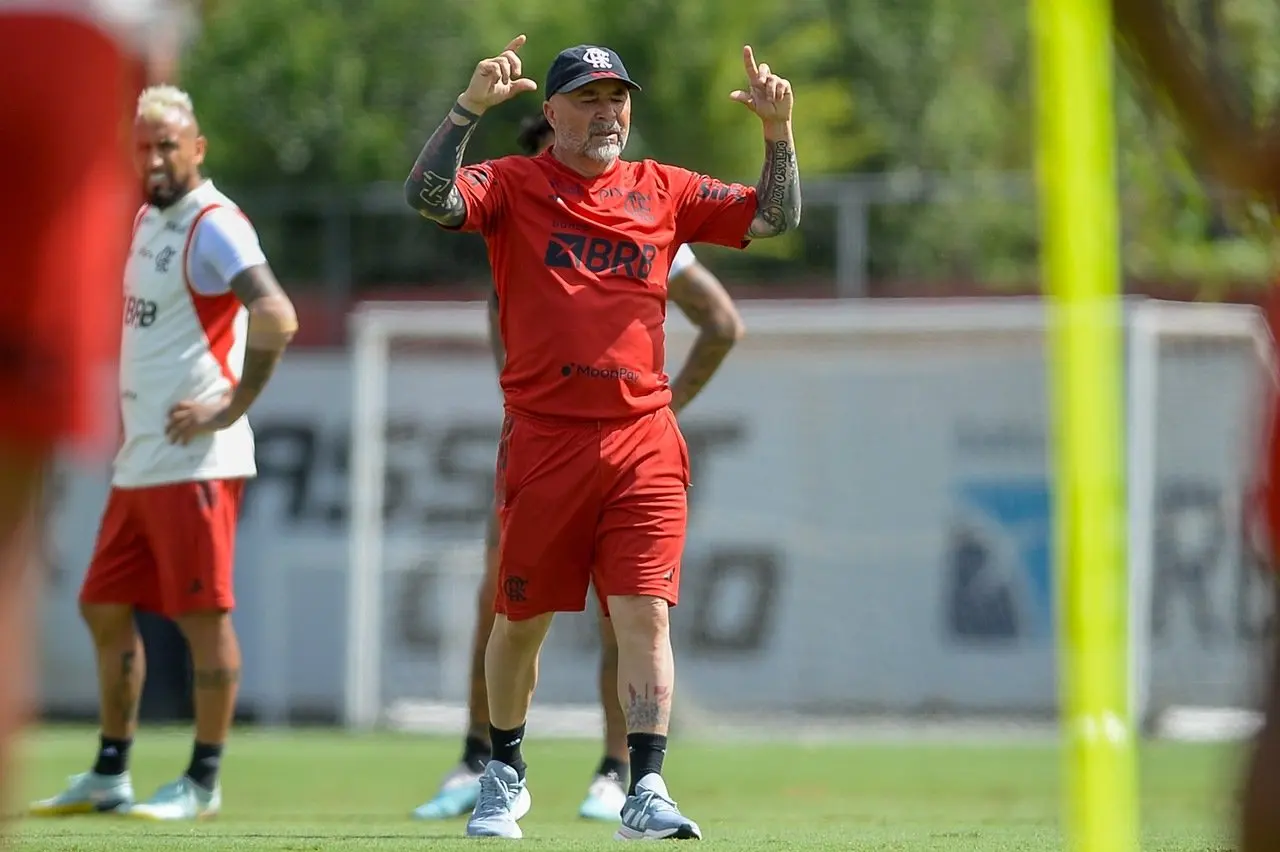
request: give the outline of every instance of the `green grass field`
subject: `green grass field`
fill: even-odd
[[[666,773],[682,808],[701,823],[709,846],[739,850],[935,850],[939,852],[1036,852],[1060,849],[1058,751],[1046,745],[855,745],[707,744],[674,742]],[[407,813],[432,793],[439,776],[458,757],[457,739],[398,735],[350,736],[328,731],[266,732],[238,731],[224,766],[224,815],[204,824],[147,824],[103,816],[21,821],[17,828],[20,850],[147,850],[410,850],[471,847],[462,837],[463,821],[415,823]],[[1158,744],[1145,747],[1141,755],[1144,851],[1202,852],[1229,849],[1229,808],[1237,751],[1229,747]],[[534,808],[522,823],[527,842],[544,849],[616,848],[609,826],[577,820],[576,809],[599,753],[595,741],[535,741],[526,746]],[[25,754],[26,790],[31,796],[52,794],[71,773],[84,769],[96,742],[93,729],[51,728],[34,733]],[[133,752],[133,773],[140,796],[176,775],[186,765],[188,733],[145,730]]]

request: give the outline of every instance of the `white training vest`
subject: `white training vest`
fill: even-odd
[[[169,443],[164,435],[169,409],[180,400],[215,401],[231,391],[241,376],[249,314],[233,292],[208,297],[193,290],[188,279],[189,251],[196,226],[206,214],[220,207],[239,208],[207,181],[165,211],[146,205],[138,213],[124,280],[125,300],[119,378],[124,438],[115,460],[113,486],[134,487],[184,481],[248,477],[256,475],[253,434],[246,416],[227,429],[199,436],[186,446]]]

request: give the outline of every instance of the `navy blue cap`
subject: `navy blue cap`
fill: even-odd
[[[548,99],[555,94],[573,91],[595,80],[602,79],[616,79],[627,85],[630,89],[639,91],[641,87],[630,78],[618,54],[610,48],[588,45],[579,45],[561,51],[553,62],[548,72],[545,87],[545,98]]]

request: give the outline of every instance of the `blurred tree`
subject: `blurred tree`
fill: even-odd
[[[617,49],[645,90],[636,102],[630,156],[651,156],[728,179],[755,182],[762,156],[756,119],[727,97],[744,79],[740,49],[746,43],[796,86],[796,142],[803,175],[934,172],[965,177],[962,190],[943,197],[927,195],[872,207],[869,262],[873,276],[943,282],[958,278],[1015,283],[1035,281],[1037,245],[1034,195],[1008,192],[992,175],[1031,172],[1033,163],[1031,70],[1025,4],[993,0],[769,0],[637,0],[605,8],[596,0],[432,0],[225,0],[214,9],[184,71],[211,143],[210,171],[230,187],[267,188],[348,204],[368,182],[400,183],[415,154],[467,81],[476,62],[524,31],[526,73],[540,81],[557,50],[585,42],[604,42]],[[1239,230],[1234,205],[1212,199],[1185,154],[1180,136],[1153,105],[1153,98],[1122,69],[1117,78],[1118,159],[1129,272],[1144,277],[1188,277],[1216,284],[1267,274],[1270,256],[1257,235]],[[1280,96],[1280,8],[1271,0],[1174,0],[1192,32],[1198,60],[1261,121]],[[484,274],[479,241],[447,237],[398,210],[388,214],[363,213],[354,226],[355,278],[368,282],[457,277],[461,268]],[[812,205],[801,233],[755,246],[747,257],[707,251],[739,274],[773,275],[770,258],[831,271],[836,253],[829,212]],[[492,111],[472,140],[469,160],[509,154],[520,119],[542,109],[539,91]],[[275,250],[306,276],[331,243],[319,223],[299,215],[268,230]]]
[[[269,181],[273,184],[350,185],[394,177],[404,170],[410,131],[417,137],[426,116],[441,117],[452,95],[439,81],[456,78],[475,53],[466,10],[453,3],[434,3],[428,18],[419,0],[228,0],[211,15],[201,39],[188,60],[185,73],[212,146],[211,156],[220,174],[238,183]]]
[[[1274,221],[1260,222],[1240,200],[1220,194],[1198,171],[1181,133],[1158,107],[1158,97],[1122,66],[1119,75],[1117,112],[1120,136],[1119,165],[1124,196],[1126,267],[1129,274],[1142,279],[1183,281],[1196,285],[1202,298],[1216,298],[1226,286],[1249,282],[1268,283],[1274,275],[1273,250]],[[1280,101],[1280,61],[1273,48],[1280,31],[1280,10],[1272,0],[1172,0],[1188,35],[1195,60],[1225,99],[1233,100],[1242,112],[1256,122],[1270,121]]]

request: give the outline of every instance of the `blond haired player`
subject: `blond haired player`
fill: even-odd
[[[1131,62],[1166,99],[1202,162],[1220,181],[1267,205],[1273,217],[1280,205],[1280,136],[1273,121],[1260,133],[1234,108],[1230,97],[1193,64],[1194,50],[1174,11],[1161,0],[1113,0],[1115,28]],[[1274,852],[1280,848],[1280,657],[1273,638],[1263,695],[1264,725],[1251,744],[1245,772],[1238,827],[1241,852]],[[1280,392],[1273,374],[1262,389],[1267,417],[1266,442],[1254,464],[1260,487],[1258,512],[1264,522],[1265,556],[1273,571],[1280,566],[1280,417]],[[1273,293],[1268,303],[1267,320],[1273,342],[1280,338],[1280,304]],[[1273,577],[1276,612],[1280,613],[1280,583]]]
[[[69,441],[95,451],[107,418],[98,416],[94,378],[111,360],[119,303],[118,278],[127,248],[129,213],[136,204],[128,177],[126,128],[131,104],[148,75],[161,75],[171,68],[184,33],[185,16],[163,0],[0,0],[0,254],[6,267],[0,285],[4,308],[0,313],[0,684],[0,813],[6,813],[11,784],[10,745],[28,710],[32,681],[31,614],[37,611],[37,587],[30,572],[39,493],[54,451]]]
[[[220,811],[219,768],[233,714],[240,671],[240,651],[230,615],[234,607],[232,578],[236,527],[245,480],[256,474],[253,434],[245,415],[266,385],[298,325],[293,306],[272,274],[253,228],[236,204],[200,174],[206,148],[189,96],[171,85],[144,90],[138,102],[135,126],[135,163],[147,201],[137,213],[126,270],[119,388],[124,434],[94,553],[79,597],[98,658],[101,734],[97,756],[91,770],[74,777],[66,790],[31,807],[36,815],[118,811],[157,820],[191,819]],[[145,666],[141,642],[133,624],[135,609],[172,617],[188,640],[194,669],[195,742],[186,771],[147,801],[135,804],[128,766]]]

